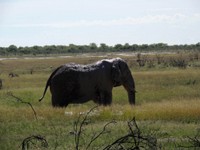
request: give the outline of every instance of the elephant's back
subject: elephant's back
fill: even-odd
[[[56,84],[67,84],[73,82],[78,82],[82,79],[88,78],[98,74],[100,69],[99,68],[98,66],[92,65],[82,65],[73,63],[69,63],[69,64],[62,65],[53,76],[51,80],[53,82]],[[102,68],[101,71],[99,72],[102,72]]]
[[[99,65],[93,64],[84,65],[72,63],[68,63],[70,64],[66,64],[62,66],[59,70],[60,73],[64,73],[62,72],[69,73],[85,73],[94,71],[98,69],[99,69]]]
[[[52,81],[61,82],[65,81],[65,82],[73,79],[74,80],[78,78],[78,72],[74,69],[65,67],[61,67],[52,78]]]

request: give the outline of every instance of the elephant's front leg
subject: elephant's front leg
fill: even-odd
[[[100,105],[105,105],[103,106],[111,105],[112,101],[112,91],[104,91],[100,92]]]

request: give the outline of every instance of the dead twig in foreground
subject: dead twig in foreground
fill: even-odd
[[[45,138],[39,135],[33,135],[24,139],[21,145],[22,146],[22,150],[27,150],[32,144],[35,148],[36,149],[40,148],[39,147],[38,143],[36,142],[41,142],[41,147],[47,148],[48,147],[48,143]]]
[[[36,111],[34,109],[31,103],[30,102],[26,102],[21,99],[18,97],[14,95],[13,94],[12,92],[8,92],[7,95],[12,97],[16,99],[18,102],[29,105],[31,108],[34,114],[36,120],[38,120],[37,117]]]
[[[157,143],[157,139],[155,137],[148,135],[143,135],[141,131],[136,122],[136,121],[134,117],[129,123],[128,121],[129,133],[124,136],[121,137],[116,140],[111,144],[105,147],[103,150],[114,150],[118,149],[119,150],[129,150],[129,149],[133,150],[148,149],[156,150],[158,148]]]
[[[74,122],[74,128],[75,142],[75,146],[76,144],[75,149],[78,150],[79,148],[79,143],[83,128],[83,126],[86,122],[89,114],[95,109],[98,107],[96,106],[94,107],[87,112],[82,121],[79,119],[81,119],[81,115],[79,115],[78,120]],[[78,128],[78,124],[80,123],[80,125]]]

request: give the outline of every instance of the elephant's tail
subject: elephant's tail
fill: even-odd
[[[59,67],[54,71],[53,72],[50,76],[47,82],[46,83],[46,87],[45,88],[42,96],[39,100],[39,102],[43,100],[41,99],[43,99],[45,95],[49,85],[50,85],[50,82],[52,78],[55,74],[62,66]]]

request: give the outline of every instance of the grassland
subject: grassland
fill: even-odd
[[[127,122],[135,117],[139,127],[144,134],[150,134],[156,136],[162,149],[178,149],[180,145],[191,145],[188,142],[188,137],[195,137],[200,129],[200,76],[199,59],[192,57],[198,55],[193,53],[187,54],[159,54],[159,60],[157,54],[146,55],[139,59],[145,60],[145,65],[141,67],[138,63],[138,55],[133,55],[121,56],[127,61],[130,67],[136,83],[137,92],[136,99],[136,107],[129,106],[126,92],[123,87],[113,88],[113,104],[109,107],[98,107],[89,117],[88,124],[84,126],[84,131],[80,143],[80,149],[85,149],[87,144],[91,139],[92,135],[99,132],[103,129],[104,125],[112,120],[117,122],[108,126],[109,133],[104,134],[100,137],[91,145],[90,149],[101,149],[119,137],[124,135],[128,131]],[[46,81],[53,69],[64,63],[71,62],[75,62],[85,64],[93,62],[103,58],[98,56],[93,57],[77,56],[64,58],[60,57],[34,59],[25,59],[23,58],[0,60],[0,77],[3,82],[3,87],[0,91],[0,149],[21,149],[21,144],[24,139],[33,135],[42,135],[48,142],[48,149],[75,149],[74,135],[72,134],[74,130],[74,123],[80,115],[88,111],[97,104],[90,102],[79,105],[70,105],[66,108],[52,108],[50,100],[50,92],[48,92],[44,100],[41,103],[37,102],[43,91]],[[36,117],[30,106],[25,103],[21,103],[15,98],[9,94],[11,91],[14,96],[20,99],[31,104],[36,112]],[[172,60],[184,60],[184,67],[174,65],[175,61]],[[18,74],[19,77],[10,78],[8,74],[12,72]],[[114,53],[103,57],[116,57]],[[39,147],[31,147],[30,148],[36,149]]]

